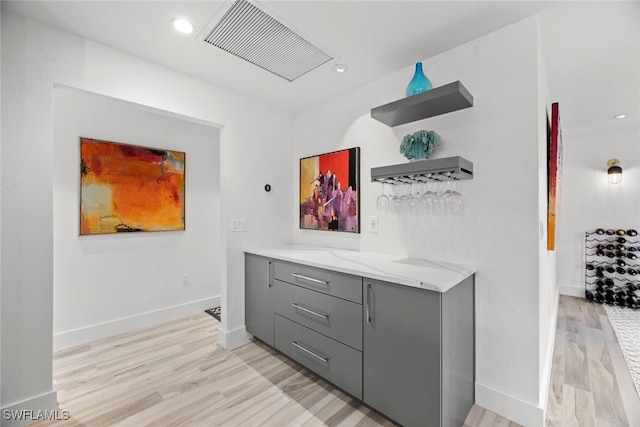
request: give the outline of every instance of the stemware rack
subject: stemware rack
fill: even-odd
[[[421,160],[407,163],[380,167],[371,168],[371,181],[396,185],[398,184],[427,182],[432,181],[442,181],[468,179],[473,179],[473,163],[459,156],[445,158]]]
[[[601,303],[636,309],[640,309],[640,237],[635,229],[608,229],[601,228],[585,233],[585,296],[588,300]]]

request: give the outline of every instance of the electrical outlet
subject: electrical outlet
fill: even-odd
[[[186,286],[190,285],[190,275],[188,273],[184,273],[183,275],[182,286]]]
[[[231,222],[231,231],[234,232],[246,232],[247,230],[247,221],[244,217],[239,219],[232,219]]]
[[[374,215],[370,216],[369,217],[369,232],[373,234],[377,234],[378,232],[378,216]]]

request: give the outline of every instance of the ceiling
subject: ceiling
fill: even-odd
[[[640,93],[640,2],[475,1],[270,1],[252,2],[336,58],[292,82],[287,81],[205,43],[203,39],[232,1],[2,1],[3,9],[99,42],[237,92],[245,93],[266,103],[293,112],[327,101],[410,65],[532,15],[540,13],[540,26],[552,100],[561,102],[564,131],[592,126],[600,122],[613,127],[613,114],[628,113],[627,123],[637,122]],[[195,33],[187,36],[176,33],[170,25],[171,19],[178,16],[188,18],[196,27]],[[349,65],[348,73],[338,74],[331,70],[336,62]]]

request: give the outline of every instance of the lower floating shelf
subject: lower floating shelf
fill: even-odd
[[[473,179],[473,163],[459,156],[445,158],[421,160],[407,163],[373,168],[371,170],[371,181],[393,184],[412,183],[418,182],[439,181],[469,179]]]

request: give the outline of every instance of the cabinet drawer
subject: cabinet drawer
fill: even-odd
[[[358,303],[362,305],[362,278],[360,277],[308,266],[280,261],[275,261],[275,279],[294,284],[320,292],[332,295]]]
[[[350,346],[358,350],[362,350],[362,305],[305,288],[280,281],[276,279],[273,286],[275,306],[275,312],[295,322],[303,325],[320,333]]]
[[[280,351],[295,361],[346,391],[358,399],[362,399],[362,353],[334,340],[276,314],[275,319],[275,347]]]

